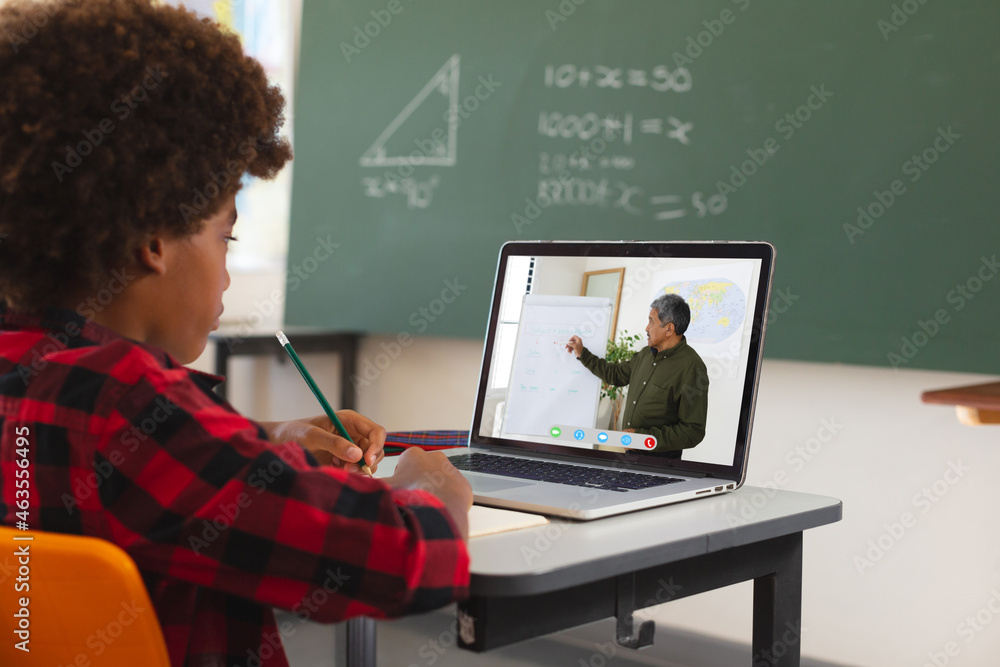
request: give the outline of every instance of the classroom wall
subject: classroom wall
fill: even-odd
[[[805,538],[802,654],[837,664],[873,667],[934,664],[930,657],[963,667],[995,665],[1000,648],[1000,536],[994,509],[1000,505],[1000,487],[993,479],[1000,466],[999,428],[960,426],[952,408],[920,404],[920,391],[993,379],[983,376],[932,371],[899,370],[765,359],[747,484],[834,496],[845,503],[842,522],[807,532]],[[370,385],[360,388],[360,409],[390,429],[469,428],[483,345],[478,341],[417,337]],[[237,408],[267,420],[316,413],[311,396],[290,364],[269,360],[235,360],[231,376],[232,399]],[[646,613],[660,625],[750,644],[751,586],[743,584],[660,606]],[[338,361],[326,355],[309,355],[306,362],[333,403],[338,401]],[[369,337],[362,343],[361,360],[375,358],[395,337]],[[606,641],[607,624],[572,632],[565,641]],[[641,654],[651,664],[667,664],[671,647],[658,644]],[[198,366],[210,367],[210,355],[203,356]],[[768,502],[763,491],[752,502]]]
[[[533,293],[541,295],[580,295],[583,274],[587,269],[587,258],[559,258],[549,262],[546,258],[537,258],[535,264],[533,288]]]

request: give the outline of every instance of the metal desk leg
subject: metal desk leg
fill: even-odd
[[[635,573],[617,576],[615,610],[616,620],[616,640],[619,645],[632,649],[639,649],[652,645],[655,628],[655,621],[649,620],[636,624],[633,615],[636,608],[636,597],[635,593],[636,581]]]
[[[228,369],[228,364],[231,353],[228,341],[222,340],[217,340],[215,346],[215,361],[214,366],[215,370],[215,374],[227,378],[221,384],[216,387],[215,391],[222,399],[227,399]]]
[[[338,625],[335,640],[337,646],[334,664],[343,667],[376,667],[376,628],[375,621],[366,617],[359,617],[347,621]]]
[[[800,667],[801,639],[802,532],[730,548],[617,576],[544,593],[521,596],[474,596],[458,605],[459,618],[469,620],[470,637],[460,636],[459,646],[479,653],[613,616],[618,618],[617,637],[620,644],[630,647],[648,645],[653,639],[653,624],[639,628],[637,634],[631,611],[750,580],[754,580],[752,662],[753,667]]]
[[[797,667],[800,663],[801,633],[802,567],[802,534],[797,534],[785,539],[780,551],[774,554],[775,572],[754,579],[753,602],[753,633],[752,637],[753,665],[766,665],[776,667]]]
[[[340,349],[341,375],[341,406],[346,409],[356,409],[356,397],[357,391],[352,378],[356,376],[358,347],[358,336],[349,336]]]

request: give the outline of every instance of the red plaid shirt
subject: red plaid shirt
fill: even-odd
[[[469,555],[449,515],[438,500],[425,492],[392,490],[382,481],[321,465],[297,443],[272,444],[259,425],[243,417],[210,390],[221,378],[185,368],[160,349],[126,339],[71,312],[51,309],[38,317],[8,312],[0,303],[0,522],[13,526],[18,519],[15,499],[16,439],[28,428],[31,490],[28,522],[31,529],[97,536],[123,547],[139,566],[159,618],[173,666],[287,665],[271,606],[320,622],[333,622],[356,616],[384,617],[433,609],[468,594]]]

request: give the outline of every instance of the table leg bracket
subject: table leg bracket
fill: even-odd
[[[616,577],[616,602],[615,606],[616,628],[616,642],[621,646],[632,649],[640,649],[652,645],[655,628],[655,622],[651,620],[643,621],[637,625],[632,615],[637,608],[636,603],[636,578],[634,573]]]

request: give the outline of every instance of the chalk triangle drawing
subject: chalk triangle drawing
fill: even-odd
[[[457,159],[457,144],[460,56],[454,53],[448,60],[384,130],[362,156],[359,161],[361,166],[376,167],[408,165],[455,166]],[[426,145],[433,145],[430,150],[416,150],[404,155],[389,155],[386,148],[386,143],[400,127],[434,92],[443,95],[448,101],[447,126],[447,142],[435,142],[429,137],[420,137]]]

